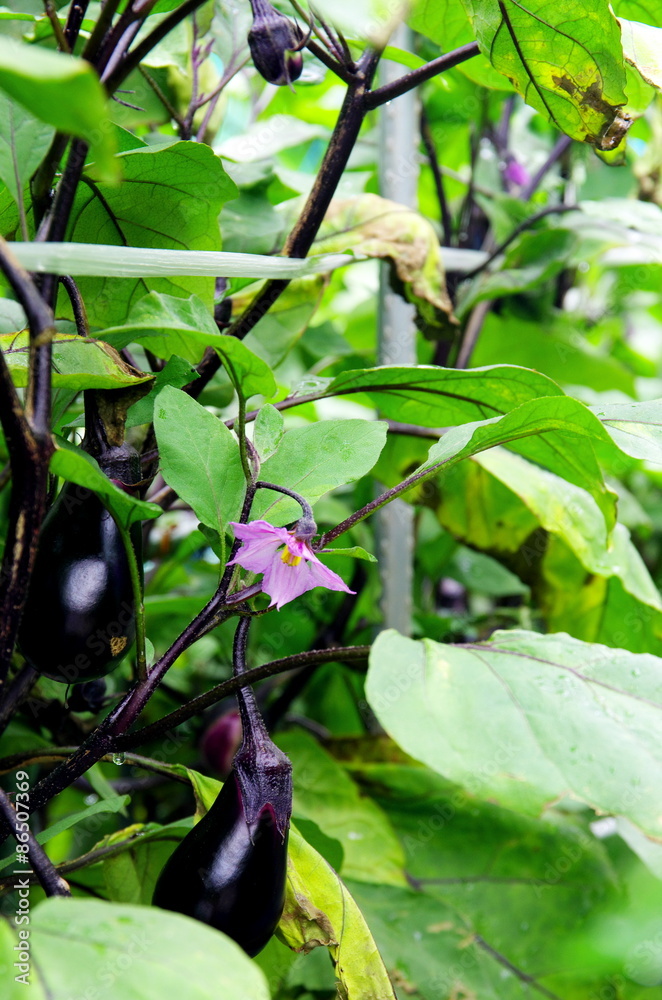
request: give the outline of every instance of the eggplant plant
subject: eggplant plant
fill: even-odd
[[[149,1000],[173,993],[252,1000],[520,999],[656,1000],[662,979],[659,939],[662,763],[656,734],[662,719],[662,554],[658,497],[662,459],[662,188],[658,4],[625,0],[448,0],[432,3],[109,0],[37,7],[18,0],[0,14],[0,969],[12,995]]]

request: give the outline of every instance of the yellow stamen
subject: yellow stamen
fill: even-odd
[[[301,561],[301,557],[296,555],[290,551],[286,545],[281,555],[281,560],[287,565],[294,567],[298,566]]]

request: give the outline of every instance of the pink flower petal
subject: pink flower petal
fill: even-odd
[[[239,565],[243,568],[256,573],[265,572],[277,555],[278,551],[290,536],[285,529],[272,527],[268,522],[259,520],[245,525],[237,523],[230,522],[235,534],[243,543],[235,556],[227,565]]]
[[[272,598],[270,607],[275,603],[277,608],[319,585],[331,589],[353,593],[340,577],[321,563],[312,551],[308,550],[307,554],[298,565],[294,566],[283,561],[281,557],[274,560],[264,576],[262,584],[262,590]]]
[[[257,520],[246,524],[230,522],[236,537],[243,542],[237,553],[228,565],[239,565],[252,572],[263,573],[262,590],[272,598],[270,606],[276,605],[279,610],[284,604],[319,585],[333,590],[353,593],[337,574],[327,568],[305,542],[283,528],[277,528],[262,520]]]

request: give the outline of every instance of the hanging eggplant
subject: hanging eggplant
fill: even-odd
[[[258,710],[252,690],[248,688],[238,692],[243,734],[243,741],[234,759],[233,767],[216,800],[204,817],[183,839],[167,862],[157,881],[153,901],[157,906],[188,915],[227,934],[253,957],[267,944],[279,921],[284,907],[289,824],[292,804],[291,762],[271,741]]]
[[[35,563],[19,633],[18,648],[29,664],[42,675],[64,683],[80,683],[106,675],[126,656],[135,638],[134,598],[129,562],[121,534],[112,516],[94,492],[69,482],[64,485],[43,523]],[[105,424],[101,412],[115,407],[117,400],[109,402],[102,393],[86,393],[86,436],[83,447],[97,459],[102,471],[119,486],[129,491],[141,478],[139,456],[133,447],[123,441],[124,428]]]

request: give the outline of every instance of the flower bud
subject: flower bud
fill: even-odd
[[[301,50],[305,44],[306,39],[300,28],[279,12],[266,0],[251,0],[254,20],[248,35],[248,41],[254,66],[267,82],[279,86],[289,84],[300,77],[303,67],[303,59]]]

